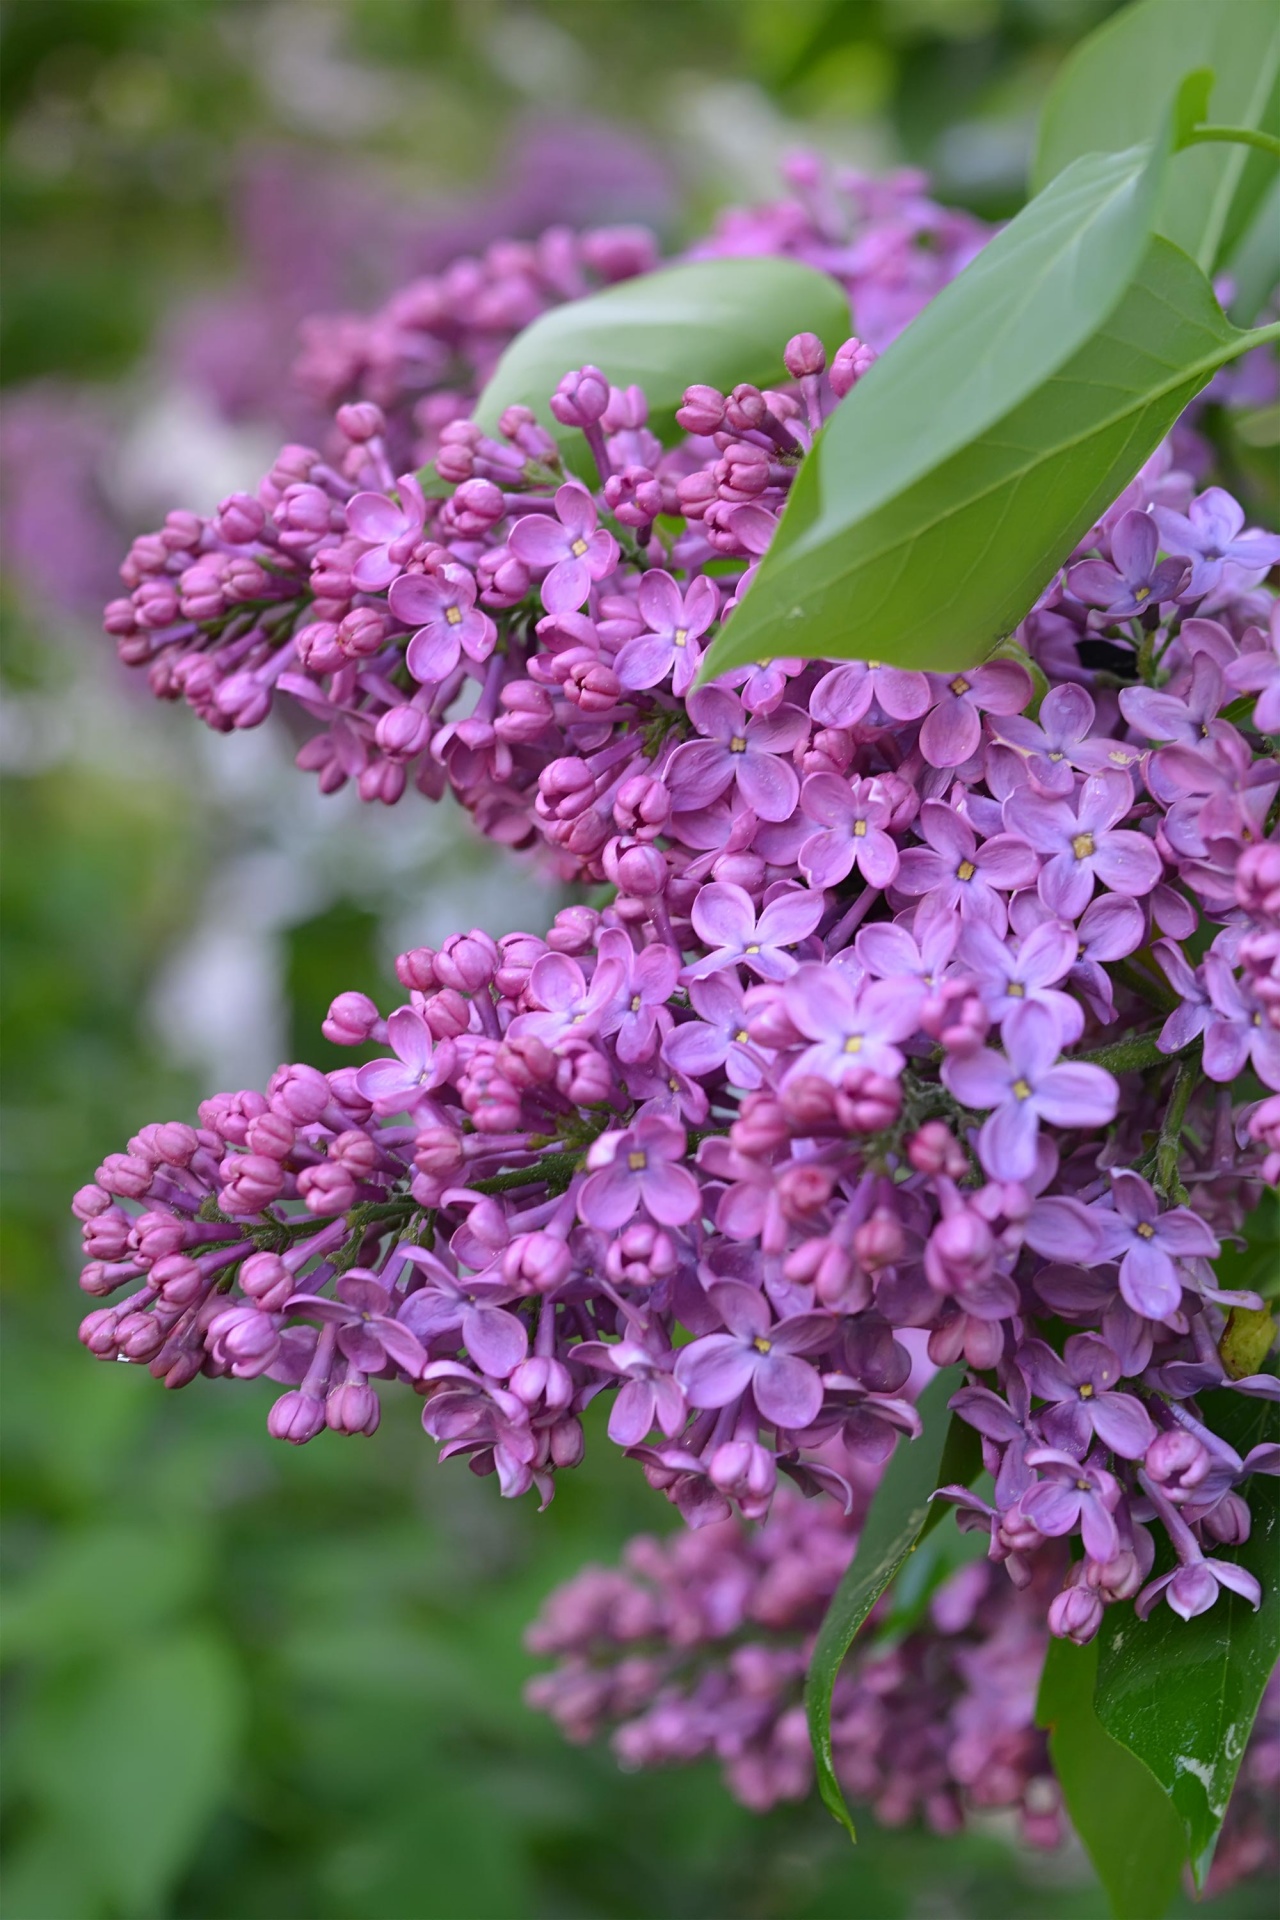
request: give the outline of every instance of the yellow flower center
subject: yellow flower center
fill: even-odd
[[[962,696],[970,690],[970,683],[962,676],[957,676],[950,682],[950,689],[956,697]]]
[[[1025,1079],[1019,1078],[1012,1083],[1012,1092],[1019,1101],[1029,1098],[1032,1090],[1030,1085]]]
[[[676,647],[683,647],[687,644],[688,634],[688,630],[683,628],[678,628],[674,631],[673,640]]]
[[[1094,1392],[1092,1384],[1086,1382],[1079,1387],[1079,1397],[1084,1400],[1091,1398]]]
[[[637,1172],[645,1169],[647,1163],[645,1153],[641,1151],[631,1151],[628,1156],[628,1166],[631,1171]]]
[[[753,945],[748,945],[744,950],[745,954],[750,955],[758,955],[761,949],[758,943]]]
[[[734,1036],[735,1041],[740,1044],[745,1043],[749,1040],[749,1035],[746,1029],[741,1029],[736,1032]]]
[[[963,882],[967,882],[971,880],[976,872],[976,868],[973,863],[967,860],[962,860],[956,871],[956,877]]]
[[[755,1350],[762,1354],[766,1354],[771,1351],[772,1343],[761,1335],[754,1339],[752,1343]]]
[[[1137,604],[1142,604],[1150,595],[1151,590],[1149,586],[1143,585],[1134,590],[1133,598]]]
[[[854,822],[852,830],[854,837],[865,837],[867,833],[867,823],[864,819],[859,819]]]
[[[1140,1237],[1149,1240],[1153,1239],[1155,1234],[1155,1230],[1152,1224],[1144,1221],[1137,1224],[1136,1231]]]
[[[1109,751],[1108,758],[1112,763],[1121,766],[1126,766],[1130,763],[1131,755],[1122,748],[1116,748]]]
[[[1058,750],[1051,750],[1047,756],[1051,762],[1058,762],[1064,759],[1063,753]]]
[[[588,543],[579,536],[571,543],[570,552],[575,557],[581,557],[588,552]]]
[[[863,1040],[861,1035],[849,1035],[845,1041],[843,1051],[847,1054],[856,1054],[861,1051]]]
[[[450,606],[446,609],[445,618],[447,624],[455,626],[461,623],[462,619],[461,609],[456,606]]]
[[[1006,989],[1008,996],[1018,998],[1025,997],[1025,988],[1021,983],[1014,981],[1008,982],[1007,989]]]
[[[747,747],[747,742],[744,736],[740,736],[734,735],[729,742],[729,749],[732,753],[740,754],[746,751]]]
[[[1095,851],[1095,842],[1092,833],[1083,832],[1073,837],[1072,844],[1073,853],[1078,860],[1083,860],[1093,855]]]
[[[632,996],[630,1003],[630,1009],[633,1013],[639,1011],[643,1005],[642,998],[638,993]]]

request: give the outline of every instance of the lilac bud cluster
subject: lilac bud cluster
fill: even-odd
[[[620,1568],[588,1567],[553,1593],[526,1636],[529,1649],[558,1663],[528,1683],[526,1698],[578,1743],[608,1732],[614,1753],[626,1768],[684,1765],[714,1755],[732,1795],[757,1812],[812,1791],[814,1765],[801,1691],[817,1628],[856,1544],[857,1524],[828,1502],[813,1507],[783,1488],[766,1524],[750,1530],[734,1519],[662,1541],[643,1535],[628,1543]],[[1043,1609],[1057,1570],[1045,1559],[1036,1578],[1041,1590],[1012,1587],[988,1561],[965,1564],[942,1583],[909,1631],[897,1630],[884,1601],[837,1678],[832,1703],[832,1756],[844,1793],[891,1827],[920,1819],[937,1832],[955,1832],[974,1810],[1017,1809],[1022,1836],[1036,1846],[1054,1846],[1063,1834],[1058,1787],[1033,1711],[1046,1644]]]

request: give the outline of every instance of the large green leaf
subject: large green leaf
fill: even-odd
[[[1221,366],[1280,331],[1276,326],[1243,333],[1226,321],[1203,274],[1181,250],[1156,238],[1119,306],[1074,356],[1005,416],[870,513],[858,509],[870,491],[864,479],[852,490],[827,484],[821,449],[801,471],[793,500],[751,590],[718,639],[704,671],[708,676],[745,661],[777,655],[871,659],[938,670],[965,668],[982,660],[1023,615],[1083,534],[1135,473],[1189,401]],[[874,469],[882,449],[870,438],[857,450],[860,466]],[[858,389],[830,424],[857,418]]]
[[[1099,1656],[1096,1640],[1083,1648],[1055,1638],[1049,1644],[1037,1702],[1036,1723],[1049,1731],[1051,1755],[1070,1819],[1106,1891],[1117,1920],[1160,1920],[1178,1890],[1185,1853],[1181,1828],[1169,1800],[1147,1767],[1106,1732],[1094,1711],[1093,1696]]]
[[[801,330],[815,332],[831,351],[850,333],[849,303],[843,289],[826,274],[788,259],[756,257],[719,259],[672,266],[547,311],[511,342],[479,399],[474,417],[491,432],[504,408],[516,402],[530,407],[561,439],[570,433],[552,417],[547,402],[564,374],[585,364],[596,364],[615,385],[641,384],[647,393],[653,430],[668,438],[685,389],[696,382],[728,390],[741,381],[764,385],[785,378],[782,355],[787,339]]]
[[[1082,154],[1118,151],[1152,136],[1158,127],[1164,100],[1187,68],[1208,67],[1215,75],[1207,117],[1214,122],[1280,132],[1280,11],[1271,0],[1141,0],[1107,22],[1075,48],[1060,70],[1043,109],[1031,179],[1032,192],[1038,192]],[[1208,273],[1220,264],[1240,239],[1272,177],[1265,157],[1240,147],[1201,146],[1179,158],[1161,209],[1158,230],[1189,252]]]
[[[1169,1796],[1183,1831],[1197,1883],[1202,1885],[1261,1696],[1280,1653],[1280,1555],[1280,1481],[1258,1474],[1247,1485],[1253,1529],[1244,1547],[1218,1550],[1217,1556],[1249,1567],[1263,1586],[1263,1603],[1256,1613],[1244,1599],[1224,1590],[1211,1610],[1184,1623],[1162,1600],[1146,1622],[1139,1622],[1130,1606],[1108,1608],[1100,1635],[1095,1707],[1104,1730],[1143,1762]],[[1222,1391],[1205,1397],[1205,1420],[1243,1455],[1262,1440],[1280,1438],[1280,1412],[1273,1403]]]
[[[900,1441],[878,1488],[860,1536],[857,1552],[832,1599],[817,1638],[806,1681],[806,1703],[819,1792],[827,1808],[857,1838],[834,1768],[831,1732],[831,1704],[835,1682],[846,1653],[872,1609],[925,1534],[945,1517],[947,1509],[929,1500],[940,1483],[972,1481],[982,1465],[978,1440],[972,1430],[948,1414],[947,1401],[963,1382],[962,1367],[945,1368],[929,1384],[917,1405],[924,1429],[916,1440]]]

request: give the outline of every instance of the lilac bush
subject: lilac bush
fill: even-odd
[[[466,933],[399,956],[400,1006],[339,994],[323,1031],[359,1059],[328,1075],[300,1063],[135,1136],[77,1196],[91,1297],[84,1345],[181,1387],[199,1375],[275,1381],[270,1432],[293,1442],[376,1430],[384,1391],[410,1390],[441,1453],[544,1503],[584,1451],[587,1407],[606,1396],[609,1434],[698,1534],[671,1547],[636,1546],[632,1576],[587,1575],[554,1602],[536,1644],[571,1658],[536,1694],[576,1736],[610,1722],[633,1763],[718,1752],[749,1805],[804,1791],[811,1776],[795,1704],[805,1640],[852,1551],[856,1521],[932,1370],[962,1362],[971,1376],[951,1404],[980,1437],[990,1490],[943,1489],[990,1555],[957,1575],[902,1644],[854,1663],[836,1698],[836,1742],[851,1789],[894,1819],[1012,1803],[1038,1838],[1057,1833],[1056,1794],[1030,1706],[1046,1633],[1087,1643],[1117,1600],[1198,1615],[1227,1587],[1257,1606],[1257,1578],[1218,1553],[1248,1538],[1250,1476],[1280,1469],[1275,1446],[1241,1455],[1214,1430],[1205,1393],[1280,1394],[1225,1338],[1263,1299],[1218,1285],[1212,1263],[1280,1175],[1280,768],[1274,751],[1280,618],[1265,579],[1280,550],[1208,476],[1209,445],[1187,419],[1097,522],[996,657],[957,674],[781,657],[695,685],[702,655],[751,582],[812,438],[876,358],[862,332],[830,358],[810,333],[785,343],[786,385],[688,388],[670,448],[649,429],[646,396],[589,366],[565,370],[550,412],[581,435],[595,472],[582,479],[529,408],[508,406],[492,436],[440,385],[412,411],[433,429],[434,486],[405,471],[407,396],[439,381],[449,349],[473,366],[545,300],[648,262],[638,240],[612,236],[414,289],[343,368],[332,449],[285,448],[259,490],[136,541],[107,621],[125,659],[219,730],[256,725],[282,697],[317,723],[298,764],[381,803],[453,790],[483,833],[605,893],[561,909],[547,935]],[[843,276],[862,327],[881,345],[978,243],[972,223],[932,208],[910,176],[731,220],[710,249],[776,248]],[[714,1649],[744,1625],[787,1628],[791,1641]]]

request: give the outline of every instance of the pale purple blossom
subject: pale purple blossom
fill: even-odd
[[[1066,1128],[1094,1128],[1108,1125],[1115,1117],[1120,1093],[1115,1081],[1104,1069],[1087,1063],[1060,1061],[1062,1034],[1057,1018],[1042,1006],[1032,1004],[1014,1011],[1003,1023],[1004,1054],[988,1049],[944,1061],[941,1071],[944,1083],[957,1100],[974,1109],[992,1109],[979,1132],[978,1146],[985,1168],[1000,1180],[1025,1180],[1034,1170],[1040,1122]]]
[[[1244,530],[1245,514],[1238,502],[1221,487],[1211,487],[1192,501],[1185,515],[1160,505],[1153,510],[1163,543],[1169,551],[1188,556],[1193,563],[1186,591],[1186,598],[1200,600],[1218,588],[1229,565],[1239,571],[1241,586],[1253,586],[1280,558],[1280,536],[1257,529]]]
[[[1122,1170],[1112,1174],[1113,1214],[1102,1211],[1096,1217],[1103,1230],[1107,1257],[1120,1262],[1120,1289],[1127,1303],[1136,1312],[1156,1321],[1177,1312],[1184,1283],[1182,1261],[1216,1256],[1220,1246],[1207,1222],[1183,1206],[1162,1211],[1152,1187],[1134,1171]]]
[[[794,708],[783,708],[768,715],[748,716],[739,698],[720,686],[706,686],[693,691],[687,702],[689,716],[703,737],[677,747],[666,773],[676,807],[687,809],[706,807],[734,784],[744,804],[765,821],[780,822],[793,815],[799,796],[799,780],[788,757],[807,732],[806,716]]]
[[[1162,864],[1154,844],[1141,833],[1115,826],[1133,807],[1133,789],[1129,774],[1118,770],[1088,776],[1073,803],[1027,794],[1005,802],[1006,824],[1016,823],[1017,831],[1046,858],[1037,881],[1041,899],[1055,913],[1070,921],[1079,917],[1092,898],[1095,880],[1120,895],[1140,896],[1150,892],[1161,879]]]
[[[807,938],[815,929],[825,908],[821,892],[791,889],[777,893],[757,916],[751,897],[744,889],[731,882],[716,882],[699,890],[692,907],[692,923],[702,943],[711,950],[685,970],[685,979],[699,981],[729,966],[742,964],[761,979],[779,981],[794,971],[798,963],[788,950]]]
[[[1160,535],[1156,521],[1148,513],[1130,510],[1111,529],[1110,542],[1113,564],[1101,559],[1082,561],[1069,569],[1066,581],[1071,592],[1089,605],[1103,609],[1110,621],[1128,620],[1179,596],[1187,587],[1192,572],[1190,560],[1181,553],[1157,563]]]
[[[757,1291],[734,1281],[722,1281],[709,1288],[707,1296],[728,1332],[704,1336],[679,1352],[675,1376],[693,1406],[714,1408],[726,1406],[750,1389],[762,1418],[783,1429],[802,1429],[811,1423],[822,1404],[823,1390],[820,1376],[800,1355],[815,1353],[831,1343],[834,1327],[826,1314],[802,1313],[774,1322],[767,1302]]]
[[[612,573],[618,562],[618,546],[612,535],[599,527],[597,509],[588,490],[577,482],[567,482],[556,491],[554,516],[533,513],[515,521],[507,538],[512,553],[531,567],[546,569],[540,588],[543,605],[553,615],[574,612],[585,603],[593,585]]]
[[[696,1180],[682,1163],[686,1152],[685,1129],[662,1115],[642,1115],[631,1129],[603,1133],[590,1149],[587,1163],[593,1170],[583,1185],[580,1203],[584,1218],[594,1227],[616,1232],[643,1206],[653,1220],[664,1226],[681,1226],[697,1216],[701,1207],[701,1194]]]

